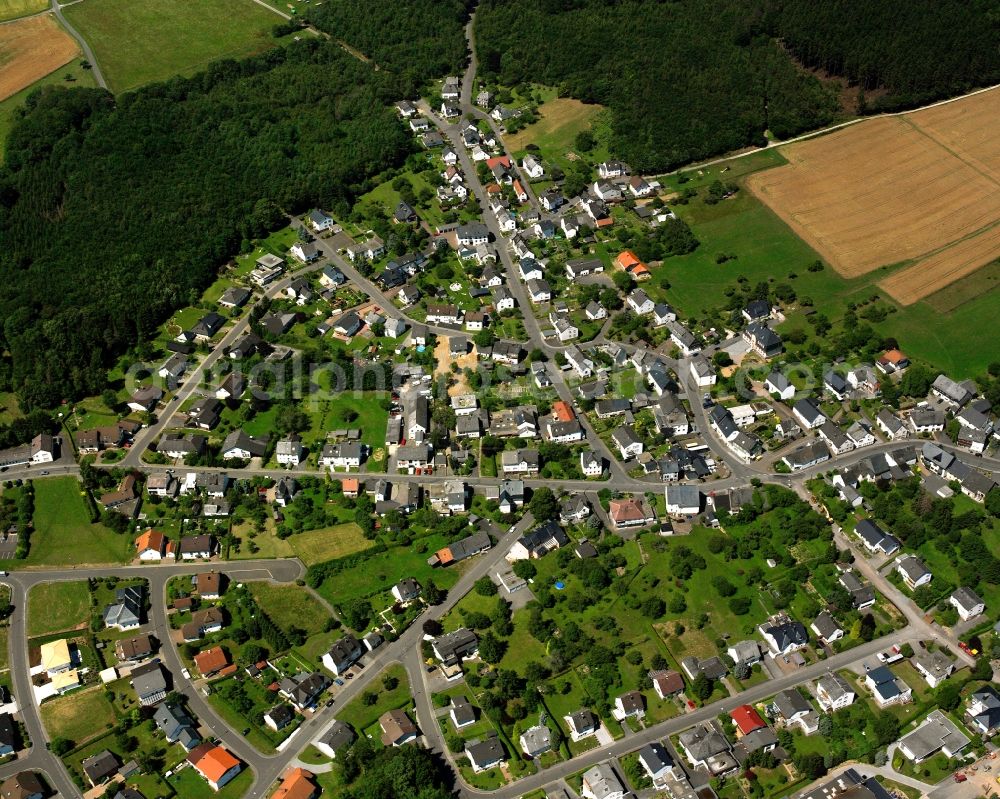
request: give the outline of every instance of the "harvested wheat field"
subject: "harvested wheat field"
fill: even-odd
[[[0,100],[8,98],[72,60],[79,53],[77,43],[55,23],[49,15],[28,18],[0,25]]]
[[[984,231],[1000,219],[1000,136],[994,123],[1000,116],[1000,92],[990,91],[940,107],[901,116],[869,120],[822,137],[793,144],[781,150],[789,164],[750,176],[747,185],[842,275],[851,279],[884,266],[924,258],[924,262],[908,269],[898,285],[909,284],[901,296],[924,296],[971,271],[995,257],[996,235]],[[929,288],[921,293],[920,282],[926,282]]]
[[[877,283],[883,290],[902,305],[910,305],[944,288],[954,282],[975,272],[987,264],[1000,257],[1000,223],[990,229],[962,241],[896,272]]]

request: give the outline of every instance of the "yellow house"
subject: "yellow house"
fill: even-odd
[[[71,669],[72,665],[72,660],[68,640],[63,639],[44,644],[40,648],[42,665],[47,672],[59,672]]]
[[[52,684],[56,691],[61,694],[72,689],[77,687],[81,684],[78,671],[75,669],[70,669],[57,672],[52,677]]]

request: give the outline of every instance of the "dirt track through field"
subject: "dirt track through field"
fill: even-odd
[[[49,14],[19,20],[0,26],[0,100],[8,98],[72,60],[79,52],[77,43],[57,25]]]
[[[790,145],[782,150],[790,163],[749,177],[747,185],[842,275],[851,279],[884,266],[915,259],[919,262],[885,280],[881,285],[902,303],[915,302],[995,258],[998,233],[989,230],[1000,218],[1000,91],[995,89],[946,105],[897,117],[873,119],[828,135]]]

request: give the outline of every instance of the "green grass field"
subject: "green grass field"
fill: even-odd
[[[49,4],[48,0],[0,0],[0,22],[14,19],[38,13],[48,8]]]
[[[410,691],[405,669],[400,663],[387,668],[377,679],[370,683],[369,690],[378,693],[378,701],[372,706],[364,705],[360,697],[355,698],[337,712],[337,719],[346,723],[359,732],[377,723],[378,717],[389,710],[406,706],[410,703]],[[382,684],[382,675],[390,675],[398,680],[397,686],[392,691],[387,691]]]
[[[421,544],[426,543],[426,551],[421,547],[421,551],[414,545],[406,547],[394,547],[368,558],[359,566],[329,577],[317,589],[322,596],[335,606],[351,598],[369,596],[385,591],[401,579],[411,576],[423,585],[431,578],[441,588],[448,589],[458,581],[460,571],[456,568],[436,569],[427,564],[427,558],[446,544],[444,537],[435,535],[421,540]]]
[[[34,529],[27,564],[54,566],[125,562],[131,553],[131,542],[128,536],[120,536],[100,524],[91,524],[80,484],[74,477],[59,477],[35,481],[35,500]]]
[[[50,738],[64,737],[78,745],[95,736],[105,732],[105,725],[114,723],[114,710],[101,688],[94,688],[51,699],[43,703],[40,709],[43,722]]]
[[[254,582],[249,584],[252,595],[268,615],[280,628],[287,629],[294,626],[305,630],[310,635],[318,633],[324,629],[329,613],[305,588],[293,585],[284,586],[276,585],[266,582]]]
[[[74,629],[89,622],[90,594],[86,581],[59,582],[43,583],[31,587],[28,598],[28,635],[33,637],[51,634]]]
[[[22,107],[27,97],[34,91],[46,86],[75,87],[94,88],[96,84],[91,71],[81,68],[79,58],[53,72],[17,93],[0,102],[0,157],[2,157],[8,135],[15,121],[16,111]],[[70,76],[71,80],[67,80],[65,76]]]
[[[308,566],[338,558],[369,548],[374,543],[365,538],[359,526],[352,522],[327,528],[296,534],[287,539],[296,555]]]
[[[682,317],[696,316],[726,303],[725,291],[744,276],[752,286],[761,281],[788,282],[800,298],[812,298],[815,308],[836,324],[851,302],[866,300],[878,293],[895,310],[883,321],[872,324],[880,334],[895,337],[910,357],[930,363],[958,379],[981,374],[996,355],[989,348],[970,346],[995,317],[1000,301],[1000,269],[990,266],[909,307],[898,306],[875,285],[892,270],[878,270],[852,280],[843,279],[830,266],[818,273],[805,270],[819,256],[774,213],[744,189],[734,197],[711,206],[696,198],[688,205],[674,207],[676,214],[690,225],[701,245],[694,253],[669,258],[655,272],[647,292],[674,303]],[[703,188],[717,179],[737,183],[748,174],[785,163],[782,154],[772,149],[703,169],[692,169],[683,174],[690,180],[681,184],[676,175],[661,179],[666,189]],[[802,312],[792,312],[779,332],[804,327]],[[723,252],[736,258],[718,265],[715,258]],[[665,279],[670,285],[665,292],[656,284]]]
[[[279,16],[251,0],[175,0],[165,3],[154,0],[84,0],[65,9],[66,17],[91,46],[109,86],[117,93],[176,75],[192,74],[213,61],[225,58],[240,58],[269,49],[277,43],[270,35],[271,28],[282,21]]]

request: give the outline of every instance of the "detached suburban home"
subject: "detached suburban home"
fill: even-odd
[[[940,710],[937,709],[930,713],[920,726],[899,740],[898,749],[906,757],[915,763],[921,763],[939,752],[943,752],[949,759],[959,756],[970,742],[970,738]]]
[[[933,575],[919,558],[911,555],[902,556],[897,562],[896,569],[909,589],[914,590],[917,588],[930,583]]]
[[[963,621],[967,621],[982,614],[985,609],[985,604],[981,598],[973,591],[967,587],[960,587],[953,592],[949,598],[949,603],[956,608],[959,616]]]

